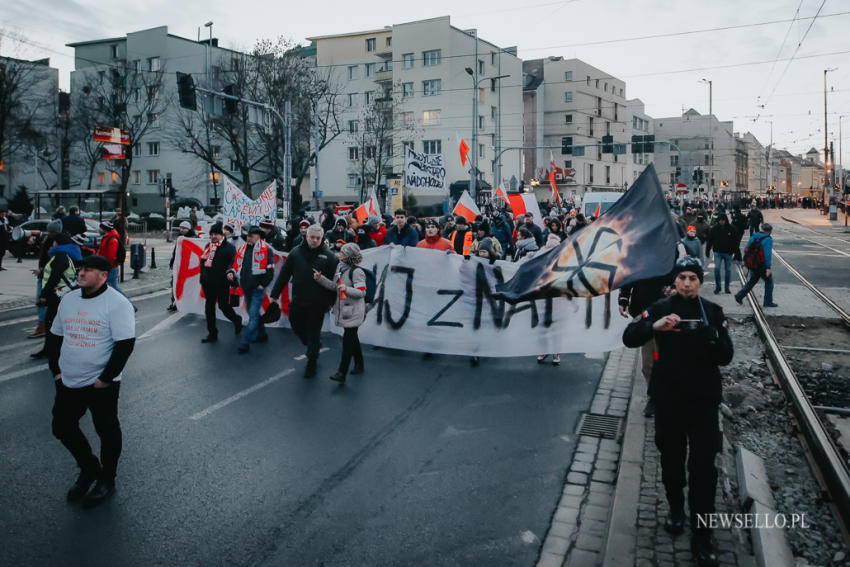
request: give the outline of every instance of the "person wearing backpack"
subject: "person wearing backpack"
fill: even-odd
[[[118,287],[119,273],[120,267],[126,258],[126,248],[117,230],[110,221],[102,221],[99,226],[99,231],[102,236],[98,250],[97,255],[106,258],[110,263],[111,268],[108,274],[107,285],[113,288],[126,297],[128,296]]]
[[[750,271],[749,279],[741,290],[735,294],[735,299],[738,304],[742,304],[744,298],[754,287],[758,283],[759,279],[763,279],[765,283],[764,307],[778,307],[773,301],[773,292],[774,284],[771,271],[772,249],[772,226],[764,222],[761,226],[761,232],[756,232],[750,239],[745,249],[744,256],[744,264]]]
[[[314,276],[317,282],[326,289],[335,292],[336,300],[331,312],[337,325],[343,327],[342,352],[340,364],[337,371],[329,377],[334,382],[345,383],[352,357],[354,361],[354,367],[350,373],[354,375],[364,373],[364,363],[361,346],[358,335],[358,329],[365,319],[367,298],[368,294],[366,269],[357,265],[362,261],[362,252],[356,243],[346,243],[340,250],[338,263],[333,282],[318,271],[314,271]]]

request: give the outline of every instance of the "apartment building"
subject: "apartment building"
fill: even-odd
[[[344,106],[342,121],[346,131],[319,153],[319,183],[323,201],[356,202],[373,187],[381,188],[403,173],[404,146],[411,145],[417,152],[445,155],[447,181],[454,196],[469,186],[469,161],[464,168],[460,160],[456,135],[463,137],[471,149],[470,157],[477,161],[479,198],[486,201],[497,176],[507,180],[520,178],[521,157],[518,151],[505,153],[501,161],[501,174],[496,173],[495,155],[499,148],[522,146],[522,66],[514,47],[503,48],[478,37],[474,30],[462,30],[451,25],[450,18],[446,16],[369,30],[307,38],[316,44],[316,67],[329,69],[342,94]],[[421,189],[404,190],[414,195],[418,203],[426,205],[442,202],[449,194]],[[477,139],[473,141],[473,94],[478,100]]]
[[[626,139],[631,143],[627,148],[627,160],[629,164],[626,170],[625,182],[631,185],[649,164],[654,161],[655,152],[662,148],[655,148],[651,140],[654,140],[654,123],[652,117],[646,114],[644,102],[636,98],[627,101],[626,108]],[[648,136],[652,145],[644,144]],[[633,139],[638,142],[632,144]]]
[[[803,193],[807,191],[822,189],[824,182],[824,165],[820,158],[820,151],[813,147],[804,156],[800,156],[801,163],[800,182],[799,192]]]
[[[214,77],[219,70],[229,68],[241,54],[219,47],[216,38],[197,41],[170,34],[165,26],[129,33],[125,36],[67,44],[75,51],[75,70],[71,73],[72,117],[79,118],[79,106],[75,104],[94,81],[111,81],[114,88],[121,88],[128,74],[151,76],[162,72],[162,82],[154,94],[162,103],[156,105],[158,112],[144,119],[150,123],[143,137],[137,140],[131,149],[132,161],[128,187],[128,207],[135,212],[155,211],[162,212],[164,205],[161,189],[163,180],[169,180],[180,198],[196,198],[204,204],[211,204],[222,195],[222,180],[219,174],[211,174],[209,166],[196,157],[179,151],[173,143],[174,129],[181,125],[175,75],[177,71],[192,74],[198,83],[208,85],[206,76]],[[101,161],[90,171],[83,156],[84,150],[79,143],[72,147],[71,188],[88,189],[91,175],[91,189],[119,188],[120,184],[120,161]],[[220,145],[213,144],[212,148],[227,169],[228,157]],[[206,100],[199,96],[197,104],[207,104]],[[140,110],[127,109],[127,114],[132,115]],[[117,123],[102,126],[121,127]],[[195,135],[204,135],[200,130]]]
[[[747,132],[739,136],[744,143],[747,156],[747,190],[751,192],[758,193],[763,192],[767,185],[767,150],[751,132]]]
[[[60,94],[58,86],[58,69],[50,67],[50,59],[30,61],[0,56],[0,76],[4,76],[8,90],[6,103],[10,109],[5,117],[3,154],[0,158],[0,199],[4,202],[12,197],[20,186],[26,186],[30,191],[52,189],[62,185],[61,175],[63,162],[60,126]]]
[[[680,116],[654,119],[654,125],[656,141],[672,143],[669,160],[657,160],[656,169],[662,186],[673,188],[679,183],[684,183],[694,190],[700,188],[707,191],[716,191],[722,188],[731,191],[747,190],[743,184],[746,177],[742,175],[745,165],[742,160],[748,155],[744,146],[739,144],[734,134],[732,121],[719,121],[716,116],[702,115],[691,108]]]

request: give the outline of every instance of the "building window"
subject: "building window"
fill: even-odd
[[[392,45],[392,38],[391,36],[387,36],[385,42],[386,47],[391,47]]]
[[[99,185],[103,185],[104,183],[104,177],[105,177],[103,172],[98,172],[98,183]]]
[[[569,103],[573,102],[573,93],[572,91],[568,91],[566,92],[565,93],[565,102]]]
[[[414,143],[411,141],[406,141],[402,143],[403,151],[405,154],[407,150],[409,147],[412,151],[414,148]]]
[[[351,160],[358,160],[359,158],[359,148],[357,147],[349,147],[348,150],[348,159]]]
[[[133,145],[133,156],[136,157],[140,157],[142,154],[142,150],[141,143],[137,143]]]
[[[423,140],[423,152],[429,154],[437,154],[442,153],[441,144],[441,140]]]
[[[587,180],[589,183],[593,183],[594,181],[593,168],[593,164],[588,164],[588,173]]]
[[[678,154],[674,154],[670,156],[670,163],[671,167],[678,166],[679,164],[679,156]]]
[[[565,169],[571,169],[572,167],[572,160],[566,160],[564,161]]]
[[[409,127],[413,126],[415,121],[413,112],[401,112],[400,115],[401,122],[404,127]]]
[[[147,145],[148,152],[148,156],[158,156],[159,154],[159,142],[148,142]]]
[[[495,120],[496,119],[497,111],[497,107],[493,106],[491,106],[491,119]]]
[[[591,82],[591,77],[588,75],[586,78],[586,85],[589,86],[590,86]]]
[[[571,114],[566,114],[565,117],[565,123],[568,124],[572,124],[573,122],[573,115]]]
[[[368,38],[370,39],[366,39],[366,50],[367,52],[371,52],[375,51],[376,47],[376,38]]]
[[[141,184],[141,171],[139,170],[134,170],[133,173],[132,177],[133,181],[133,184],[137,185]]]
[[[602,161],[602,149],[600,145],[597,145],[596,147],[597,157],[597,161]]]
[[[159,128],[160,126],[159,115],[155,113],[149,113],[148,116],[148,122],[150,127],[153,128]]]
[[[119,181],[119,176],[118,172],[112,171],[110,175],[112,184],[117,184]]]
[[[496,90],[497,79],[490,79],[490,90],[491,92],[495,92]]]
[[[369,63],[365,64],[365,75],[367,78],[370,77],[374,77],[376,69],[376,63]]]
[[[599,79],[595,79],[595,88],[597,88],[598,90],[600,81]]]
[[[118,59],[118,44],[114,44],[110,46],[111,55],[112,59]]]
[[[613,117],[614,121],[618,121],[618,104],[616,103],[614,103],[613,108],[614,112],[614,116]]]
[[[440,124],[440,110],[428,110],[423,112],[423,125],[427,126]]]
[[[358,93],[349,93],[348,96],[348,107],[352,107],[356,105],[356,98]]]
[[[239,164],[237,160],[231,159],[230,162],[230,168],[228,168],[232,171],[239,171]]]
[[[403,66],[405,69],[414,68],[414,53],[406,53],[402,55],[403,59]]]
[[[423,66],[435,66],[441,64],[441,50],[439,49],[433,50],[423,51]]]
[[[161,67],[160,58],[158,57],[152,57],[147,59],[147,65],[148,71],[153,72],[159,71]]]
[[[480,115],[478,117],[478,125],[479,129],[483,129],[484,127],[484,116]]]
[[[605,166],[606,184],[610,185],[611,181],[610,172],[611,171],[611,167],[609,166]]]
[[[485,145],[483,144],[479,144],[479,151],[478,156],[480,157],[484,157],[485,153]]]
[[[496,53],[495,51],[491,51],[491,65],[496,65]]]
[[[479,75],[483,75],[485,71],[485,66],[484,68],[485,62],[482,60],[478,60],[478,73]]]
[[[350,133],[357,133],[359,130],[359,121],[357,120],[349,120],[348,123],[348,128]]]
[[[221,146],[219,145],[212,145],[211,148],[212,157],[215,159],[219,159],[220,158]]]
[[[408,98],[414,96],[414,82],[407,82],[403,84],[403,98]]]
[[[607,121],[606,122],[606,136],[610,136],[611,134],[611,123]]]
[[[142,69],[141,64],[141,59],[137,59],[132,61],[132,68],[134,72],[139,73],[140,73]]]
[[[147,170],[148,180],[148,184],[155,184],[158,182],[159,174],[159,170]]]
[[[368,91],[364,93],[364,97],[365,103],[367,106],[373,104],[375,100],[375,91]]]
[[[441,79],[423,80],[423,96],[432,96],[440,94],[441,90]]]
[[[600,116],[602,115],[602,97],[597,97],[597,115]]]
[[[594,133],[594,121],[592,116],[588,118],[589,136],[593,137]]]
[[[351,187],[356,187],[360,185],[359,181],[360,181],[359,177],[355,174],[348,174],[348,186]]]
[[[622,97],[623,97],[623,89],[621,86],[619,89],[619,96]]]
[[[606,81],[604,84],[604,92],[608,92],[608,84]]]
[[[348,67],[348,79],[351,80],[355,80],[359,78],[358,66],[357,65],[353,65]]]
[[[376,155],[376,146],[371,146],[371,145],[365,147],[365,155],[366,159],[374,159]]]
[[[565,74],[565,82],[572,82],[573,78],[573,74],[572,71],[566,71]]]
[[[481,88],[479,88],[478,91],[478,96],[479,102],[482,102],[483,104],[485,97],[485,89]]]
[[[704,157],[704,165],[709,165],[709,161],[710,157],[709,154],[706,154]]]

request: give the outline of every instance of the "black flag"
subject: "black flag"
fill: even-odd
[[[675,260],[676,247],[679,237],[653,165],[651,163],[630,188],[611,208],[592,223],[576,232],[558,246],[539,255],[522,264],[510,280],[496,286],[496,295],[510,303],[557,296],[584,297],[603,295],[623,286],[644,279],[664,275],[671,271]]]

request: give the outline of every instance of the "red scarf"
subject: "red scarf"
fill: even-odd
[[[204,262],[204,266],[208,268],[212,267],[212,263],[216,250],[220,245],[220,243],[216,243],[211,241],[206,248],[201,258]]]
[[[252,258],[252,275],[261,275],[265,273],[268,267],[269,255],[269,247],[263,240],[259,240],[253,247]],[[234,263],[234,269],[239,273],[242,263],[247,247],[247,243],[239,248]]]

